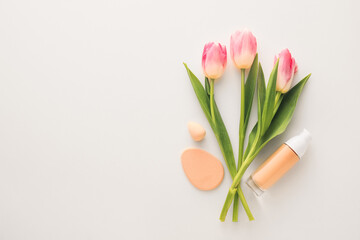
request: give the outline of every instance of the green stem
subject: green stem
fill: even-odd
[[[240,185],[236,187],[237,194],[235,194],[234,201],[233,209],[237,209],[235,210],[237,211],[233,210],[233,216],[232,220],[233,222],[237,222],[238,220],[239,199],[242,204],[247,215],[249,220],[251,221],[255,219],[254,218],[251,212],[245,197],[240,186]]]
[[[273,115],[274,117],[282,101],[283,95],[281,92],[277,92],[276,94],[274,108]]]
[[[232,187],[229,191],[224,204],[220,217],[220,221],[224,222],[225,220],[225,218],[230,207],[235,195],[236,191],[237,190],[233,188]]]
[[[241,202],[247,215],[249,220],[251,221],[255,219],[254,218],[251,212],[244,195],[240,186],[238,186],[237,191],[238,194]]]
[[[254,220],[254,218],[249,208],[246,200],[240,186],[238,186],[236,190],[237,190],[237,192],[234,197],[235,199],[233,200],[239,199],[244,207],[246,213],[250,221]],[[214,130],[215,135],[217,140],[219,144],[220,149],[225,160],[226,158],[227,160],[227,154],[226,156],[225,150],[222,144],[219,134]],[[232,168],[227,164],[227,166],[231,176],[233,180],[236,174],[236,170],[232,171]],[[238,208],[237,209],[239,208],[239,203],[237,206],[233,206]],[[227,161],[225,162],[227,163]],[[237,212],[238,214],[238,211]],[[233,218],[234,220],[234,217]]]
[[[253,146],[246,157],[237,173],[233,179],[233,182],[229,190],[229,192],[224,204],[221,212],[220,219],[221,221],[225,221],[226,216],[230,205],[234,198],[234,197],[231,196],[233,191],[239,189],[240,187],[240,182],[243,175],[252,161],[256,156],[261,149],[256,147],[258,142],[260,138],[260,134],[257,133],[257,136],[254,142]],[[247,214],[250,221],[254,219],[243,195],[242,193],[242,196],[244,199],[241,198],[241,194],[239,192],[240,199]]]
[[[276,107],[281,95],[282,95],[282,93],[277,91],[276,94],[274,107],[276,108]]]
[[[241,110],[239,128],[239,146],[238,161],[238,165],[237,169],[239,169],[243,161],[243,153],[245,134],[245,125],[244,127],[245,121],[245,69],[241,69]]]
[[[254,220],[254,218],[250,211],[250,210],[247,204],[244,196],[240,187],[238,188],[230,188],[230,189],[223,207],[220,217],[220,221],[224,222],[228,211],[234,198],[236,193],[239,195],[241,201],[250,221]]]
[[[240,187],[240,182],[243,175],[250,164],[255,157],[256,155],[249,154],[250,158],[245,159],[239,170],[235,176],[232,184],[230,188],[226,199],[222,209],[220,217],[220,221],[225,221],[226,216],[229,208],[234,198],[234,192],[236,192]],[[243,206],[244,208],[247,214],[248,214],[249,220],[253,220],[254,219],[247,204],[245,204],[242,200]],[[241,195],[239,194],[241,201]]]
[[[235,176],[233,182],[231,186],[231,188],[237,188],[240,184],[241,179],[243,175],[253,159],[251,154],[249,154],[250,157],[246,159]]]
[[[231,197],[233,191],[236,190],[248,216],[250,221],[254,219],[251,213],[244,196],[241,190],[240,185],[241,179],[243,175],[252,161],[256,156],[262,147],[258,145],[261,138],[261,132],[259,127],[255,139],[249,152],[242,164],[238,166],[238,171],[234,178],[233,177],[233,182],[228,194],[228,196],[225,202],[220,216],[220,221],[224,221],[228,211],[231,202],[228,201],[234,201],[234,208],[237,207],[238,209],[238,205],[235,201],[237,201],[237,197]],[[276,112],[277,111],[282,100],[282,94],[279,92],[276,93],[273,116]],[[233,215],[233,222],[236,218],[237,221],[237,213],[234,209]],[[242,135],[240,130],[240,136],[240,140]],[[241,145],[239,145],[239,153],[241,148],[240,149]],[[240,153],[239,158],[240,160]],[[240,166],[240,170],[239,167]]]
[[[237,170],[239,169],[243,161],[243,159],[244,143],[246,130],[244,125],[245,123],[245,69],[241,69],[241,106],[240,111],[239,134],[239,146],[238,159],[238,163]],[[233,217],[232,221],[237,223],[238,219],[239,200],[237,195],[235,195],[233,207]],[[245,199],[242,193],[243,199],[244,201]],[[246,206],[247,204],[245,200]]]
[[[216,126],[215,116],[214,111],[214,79],[210,79],[210,108],[212,120],[215,126]]]
[[[231,205],[231,200],[232,202],[233,198],[229,198],[229,194],[231,196],[233,191],[240,186],[240,182],[243,175],[253,160],[257,155],[263,147],[265,145],[259,145],[258,147],[252,148],[246,157],[244,161],[239,170],[235,176],[233,180],[233,182],[229,190],[229,192],[224,204],[220,217],[220,220],[223,221],[225,220],[228,210],[228,206]],[[255,140],[256,144],[254,145],[258,145],[258,139],[262,136],[258,135],[257,139]],[[245,211],[250,211],[248,207],[243,204]]]
[[[233,212],[232,221],[234,222],[238,222],[238,218],[239,206],[239,194],[235,194],[233,205]],[[238,189],[242,190],[239,188],[238,188]]]

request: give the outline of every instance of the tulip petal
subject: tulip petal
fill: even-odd
[[[205,76],[211,79],[217,79],[221,77],[226,67],[227,61],[227,56],[226,47],[222,45],[219,43],[209,42],[211,43],[207,43],[204,47],[202,58],[202,66]]]
[[[276,90],[280,92],[285,93],[290,89],[293,78],[294,75],[297,70],[297,65],[289,50],[287,49],[283,49],[278,56],[275,56],[275,59],[279,59],[278,73],[276,86]]]
[[[246,29],[242,31],[237,31],[233,34],[231,35],[230,44],[230,51],[231,57],[236,67],[240,69],[246,69],[250,68],[254,60],[257,50],[257,43],[256,39],[253,35],[249,30]]]

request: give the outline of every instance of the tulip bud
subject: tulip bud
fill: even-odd
[[[206,77],[210,79],[216,79],[220,78],[223,74],[226,67],[227,61],[227,54],[226,47],[224,46],[219,43],[209,42],[211,43],[207,43],[204,47],[202,58],[202,65],[203,71]]]
[[[282,93],[286,93],[290,88],[293,78],[294,74],[297,72],[298,68],[297,64],[296,64],[295,60],[288,49],[283,49],[278,56],[275,56],[274,62],[275,64],[279,58],[279,60],[277,78],[276,87],[276,91],[278,91]]]
[[[236,67],[240,69],[249,69],[251,66],[254,60],[257,50],[257,43],[256,39],[250,31],[246,29],[242,30],[244,31],[237,31],[233,34],[232,34],[230,42],[230,51],[231,57]]]

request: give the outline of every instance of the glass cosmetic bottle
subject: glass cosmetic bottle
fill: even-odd
[[[288,170],[292,168],[299,159],[303,156],[306,151],[308,146],[311,139],[310,134],[305,128],[300,134],[292,138],[287,141],[278,149],[251,175],[247,181],[247,185],[259,196],[268,189],[282,177]]]

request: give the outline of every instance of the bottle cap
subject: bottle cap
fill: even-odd
[[[307,149],[311,139],[311,136],[309,132],[305,129],[303,129],[303,130],[300,134],[293,137],[284,143],[287,145],[301,158],[305,153]]]

